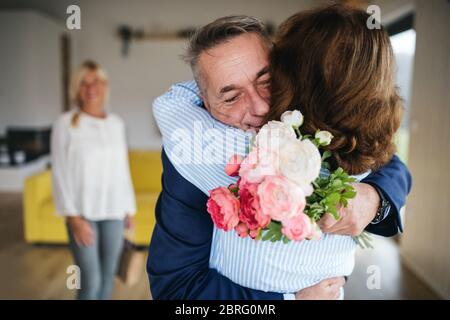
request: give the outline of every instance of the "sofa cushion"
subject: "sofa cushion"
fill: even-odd
[[[158,192],[162,189],[161,184],[162,165],[161,158],[161,151],[138,151],[134,150],[129,152],[130,170],[134,188],[136,193],[143,192]]]
[[[147,193],[140,192],[136,194],[137,211],[134,218],[136,223],[143,224],[154,225],[155,221],[155,215],[154,217],[156,202],[159,196],[159,192]]]
[[[54,203],[52,197],[47,197],[47,199],[41,203],[41,208],[38,212],[39,218],[46,222],[47,223],[54,223],[60,221],[64,222],[64,218],[58,215],[57,215]]]

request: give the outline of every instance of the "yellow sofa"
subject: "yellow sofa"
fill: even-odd
[[[55,209],[52,197],[51,180],[51,171],[47,170],[27,178],[25,182],[23,202],[24,206],[24,228],[25,240],[30,243],[67,243],[68,239],[64,221],[64,218],[56,215]],[[161,180],[162,166],[160,156],[160,151],[129,151],[130,168],[136,197],[137,209],[134,219],[135,223],[135,231],[134,240],[135,244],[147,246],[149,244],[155,221],[154,217],[155,205],[161,189]]]

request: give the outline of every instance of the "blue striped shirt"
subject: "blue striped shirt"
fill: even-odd
[[[292,293],[315,284],[330,277],[349,275],[353,269],[356,244],[350,236],[324,234],[320,240],[284,243],[280,242],[256,241],[249,238],[241,238],[234,232],[227,232],[214,228],[210,260],[210,266],[236,283],[249,288],[265,291],[284,293],[286,298],[293,298]],[[153,110],[156,121],[162,134],[163,144],[169,158],[179,173],[186,179],[208,195],[209,190],[234,183],[237,178],[227,176],[223,171],[229,157],[235,153],[245,156],[252,135],[217,121],[202,107],[202,103],[196,83],[191,81],[173,85],[169,91],[156,99],[153,104]],[[361,181],[367,173],[356,178]]]

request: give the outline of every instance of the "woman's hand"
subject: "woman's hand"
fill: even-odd
[[[313,286],[305,288],[299,291],[295,294],[296,300],[337,300],[340,296],[341,289],[345,283],[344,277],[336,277],[334,278],[326,279]]]
[[[359,236],[375,217],[375,216],[380,205],[380,197],[374,187],[366,183],[355,183],[353,186],[356,192],[356,196],[354,199],[350,199],[346,208],[339,208],[339,220],[334,219],[334,217],[329,214],[324,215],[318,222],[321,230],[326,233],[355,236]]]
[[[339,211],[340,219],[337,220],[329,214],[324,215],[319,221],[318,223],[322,231],[326,233],[344,235],[359,236],[375,217],[380,203],[380,197],[374,187],[365,183],[355,183],[354,186],[356,193],[356,197],[349,200],[347,208],[340,207]]]
[[[67,220],[75,241],[78,246],[89,246],[93,244],[95,240],[95,235],[89,222],[78,216],[74,216],[72,217],[68,217]]]
[[[125,218],[125,228],[130,231],[133,231],[135,229],[135,225],[133,217],[131,215],[127,215]]]

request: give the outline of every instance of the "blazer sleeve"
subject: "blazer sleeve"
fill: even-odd
[[[186,180],[177,172],[168,159],[163,150],[162,155],[163,167],[162,190],[156,206],[156,223],[150,244],[147,265],[147,271],[150,283],[151,292],[154,299],[248,300],[283,300],[283,294],[258,291],[240,286],[218,273],[215,269],[209,268],[209,261],[212,238],[213,226],[211,219],[206,210],[207,195]]]
[[[405,204],[407,195],[408,195],[411,189],[412,181],[411,174],[403,162],[395,155],[390,162],[379,170],[371,174],[360,182],[369,184],[379,189],[389,201],[391,205],[391,210],[384,220],[376,224],[369,224],[366,228],[366,230],[374,234],[385,236],[393,236],[403,231],[403,226],[401,210]]]

